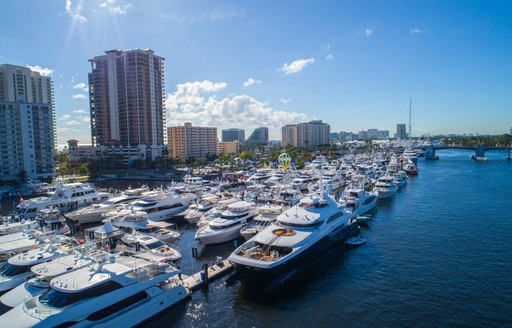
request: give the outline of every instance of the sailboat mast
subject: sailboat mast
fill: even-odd
[[[409,139],[412,139],[412,133],[411,116],[412,100],[412,98],[410,98],[410,102],[409,115]]]

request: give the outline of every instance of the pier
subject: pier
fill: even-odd
[[[230,272],[234,269],[234,265],[226,259],[218,263],[216,263],[211,266],[205,265],[202,271],[196,273],[190,276],[182,274],[181,277],[184,286],[188,289],[193,291],[203,286],[207,287],[209,283],[215,280],[224,276]]]

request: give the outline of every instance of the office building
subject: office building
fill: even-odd
[[[407,139],[406,124],[397,124],[396,135],[395,133],[395,138],[400,139]]]
[[[269,140],[268,134],[269,132],[267,127],[258,127],[260,128],[256,128],[247,140],[246,142],[250,144],[257,144],[264,145],[268,144],[268,140]]]
[[[330,127],[327,123],[323,123],[320,119],[306,123],[303,123],[287,125],[282,127],[282,145],[285,146],[290,145],[300,147],[317,147],[321,145],[329,145],[329,139]]]
[[[151,154],[152,160],[161,155],[162,146],[166,143],[164,73],[164,58],[158,56],[151,50],[133,49],[135,50],[111,50],[102,55],[89,60],[91,64],[91,71],[89,75],[89,88],[91,116],[91,133],[93,146],[108,145],[125,146],[129,147],[136,146],[152,149]]]
[[[217,154],[219,155],[223,154],[224,155],[233,155],[237,156],[240,152],[240,143],[237,141],[234,141],[230,142],[218,142],[217,147]]]
[[[195,127],[190,123],[185,123],[184,126],[174,126],[168,128],[168,134],[169,142],[168,146],[169,150],[169,156],[175,158],[181,158],[183,159],[213,156],[217,154],[217,128],[213,127]]]
[[[0,180],[6,181],[20,179],[45,179],[53,177],[54,173],[55,131],[55,115],[53,85],[51,78],[25,67],[7,64],[1,64],[0,70]]]
[[[222,132],[222,142],[230,142],[237,141],[241,143],[245,142],[245,130],[243,129],[232,128],[230,129],[223,129]]]

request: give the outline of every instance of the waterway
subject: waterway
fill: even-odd
[[[420,175],[413,177],[393,198],[379,201],[373,220],[362,231],[369,241],[364,245],[353,249],[338,248],[333,256],[321,262],[305,281],[271,298],[256,298],[243,292],[240,284],[226,286],[222,279],[211,284],[209,290],[200,290],[194,293],[190,301],[181,304],[150,320],[143,327],[154,327],[160,325],[167,327],[418,327],[495,327],[512,326],[512,163],[505,161],[503,152],[487,152],[489,162],[476,162],[469,159],[471,151],[438,151],[439,161],[418,160]],[[182,253],[181,269],[186,275],[199,271],[203,263],[214,260],[216,256],[227,257],[234,247],[232,243],[207,248],[198,259],[191,258],[191,248],[199,246],[194,239],[195,227],[180,225],[182,236],[178,244]]]

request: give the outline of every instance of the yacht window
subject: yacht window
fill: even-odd
[[[341,212],[339,212],[335,214],[328,218],[330,219],[327,220],[327,224],[343,216],[343,213]]]
[[[89,315],[86,319],[88,320],[95,321],[101,320],[119,311],[124,309],[145,299],[149,296],[144,290],[138,293],[122,300],[106,307]]]
[[[8,277],[12,277],[20,274],[25,273],[30,271],[31,266],[23,266],[13,265],[9,263],[7,263],[2,267],[0,269],[0,276]]]
[[[232,213],[231,215],[221,215],[221,218],[224,219],[230,220],[244,217],[247,215],[247,212],[243,212],[242,214],[236,214]]]
[[[71,292],[71,293],[59,291],[53,288],[48,290],[42,294],[39,298],[40,303],[46,306],[56,308],[61,308],[82,300],[103,295],[122,287],[122,285],[114,281],[110,280],[104,283],[99,284],[85,290],[77,292]]]
[[[239,222],[236,222],[232,223],[228,225],[218,226],[214,226],[210,225],[210,228],[213,230],[220,230],[229,228],[240,224]]]
[[[322,223],[321,221],[317,221],[312,223],[303,224],[299,223],[295,223],[283,222],[279,221],[279,224],[283,226],[285,226],[297,228],[317,228]]]
[[[165,245],[162,241],[155,241],[155,242],[148,244],[146,244],[147,248],[151,249],[155,249],[162,246],[166,246]]]

